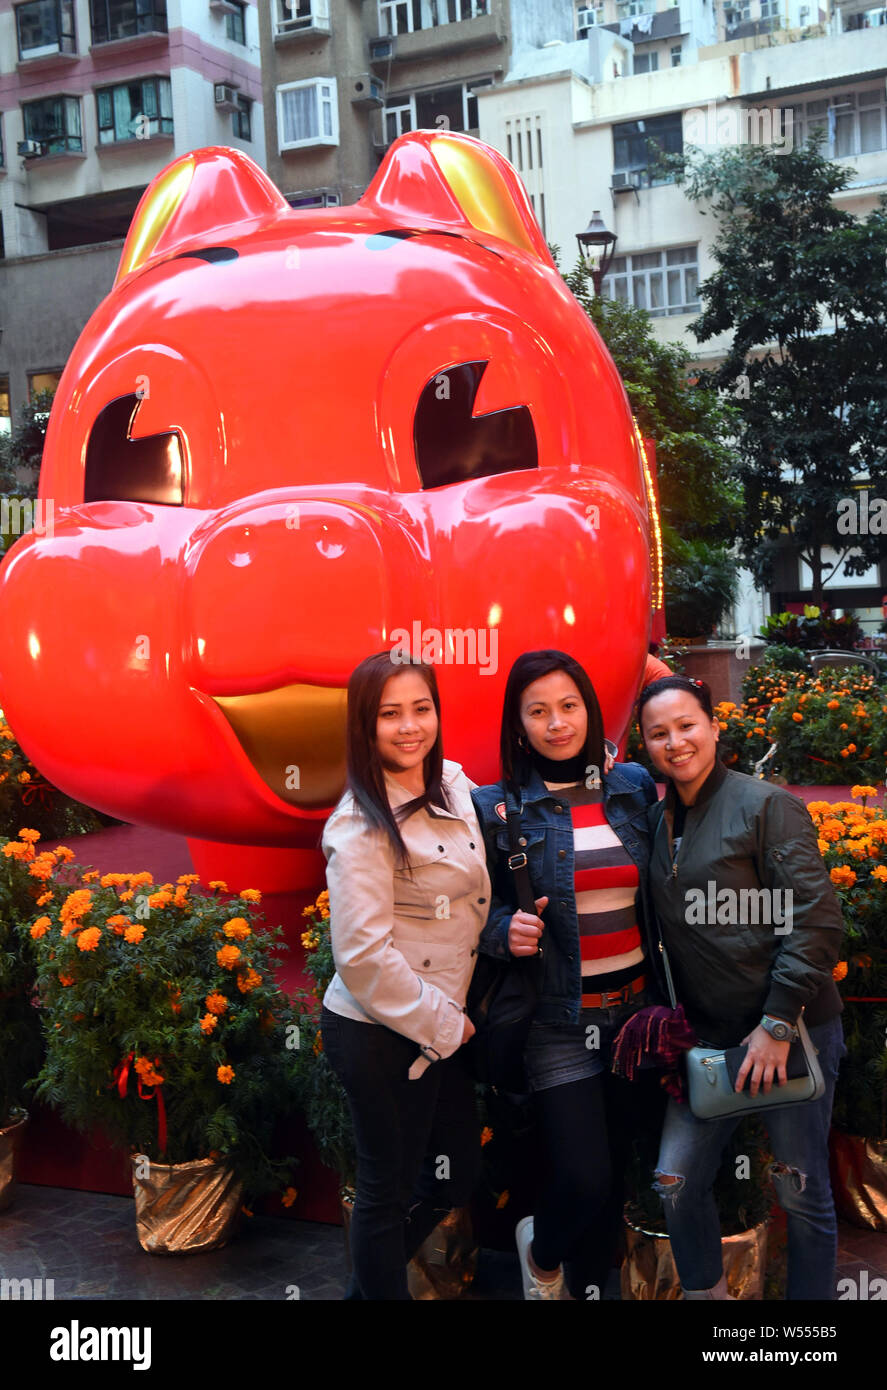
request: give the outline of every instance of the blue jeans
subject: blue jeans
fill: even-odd
[[[845,1053],[840,1016],[809,1029],[826,1085],[825,1093],[817,1102],[759,1113],[770,1139],[774,1160],[772,1175],[777,1198],[787,1217],[788,1245],[787,1300],[834,1300],[837,1227],[828,1169],[828,1138],[835,1083],[840,1059]],[[713,1288],[723,1275],[719,1217],[711,1189],[726,1145],[739,1119],[698,1120],[686,1105],[669,1100],[655,1176],[675,1176],[676,1183],[653,1185],[662,1198],[671,1245],[683,1289],[704,1290]]]

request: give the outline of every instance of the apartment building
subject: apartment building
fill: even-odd
[[[268,170],[294,206],[326,206],[355,201],[369,184],[390,143],[407,130],[438,127],[478,134],[477,93],[502,81],[514,56],[552,41],[572,41],[575,36],[574,0],[364,0],[260,0],[264,103],[269,115]]]
[[[265,148],[257,8],[247,0],[0,0],[0,413],[0,429],[37,388],[54,386],[81,326],[112,284],[122,239],[141,194],[154,175],[180,153],[210,144],[240,147],[264,166]]]

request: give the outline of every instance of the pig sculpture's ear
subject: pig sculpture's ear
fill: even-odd
[[[133,271],[185,249],[223,242],[227,236],[242,236],[246,225],[292,211],[281,193],[250,157],[237,150],[223,147],[211,147],[185,154],[168,165],[150,184],[140,200],[127,235],[114,285],[118,284]]]
[[[417,131],[404,135],[393,144],[376,176],[360,202],[402,227],[434,225],[452,230],[472,230],[495,236],[552,266],[552,260],[522,181],[508,162],[496,151],[472,137],[453,132]]]

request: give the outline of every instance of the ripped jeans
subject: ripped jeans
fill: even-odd
[[[769,1135],[774,1161],[772,1172],[775,1194],[787,1217],[788,1247],[787,1300],[832,1300],[836,1297],[835,1275],[837,1227],[829,1176],[828,1139],[835,1082],[844,1047],[841,1021],[839,1017],[809,1028],[826,1085],[824,1096],[813,1103],[758,1113]],[[698,1120],[687,1106],[670,1098],[663,1130],[654,1186],[662,1198],[671,1245],[683,1289],[706,1290],[716,1286],[723,1273],[719,1219],[712,1188],[726,1144],[739,1119]],[[666,1185],[658,1179],[673,1175],[678,1181]]]

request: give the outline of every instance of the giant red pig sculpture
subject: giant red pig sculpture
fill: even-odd
[[[0,570],[0,703],[24,748],[48,779],[69,794],[124,819],[181,831],[197,841],[311,849],[343,783],[344,685],[358,659],[385,646],[418,646],[439,665],[446,749],[478,782],[495,778],[499,709],[507,669],[521,650],[552,645],[573,652],[592,673],[610,735],[621,735],[640,681],[651,621],[651,491],[625,391],[605,347],[556,272],[522,184],[500,154],[461,134],[417,131],[396,141],[363,199],[344,209],[294,212],[258,167],[240,152],[215,147],[181,156],[152,182],[136,210],[113,289],[86,325],[61,378],[48,428],[39,495],[52,503],[52,529],[20,538]]]

